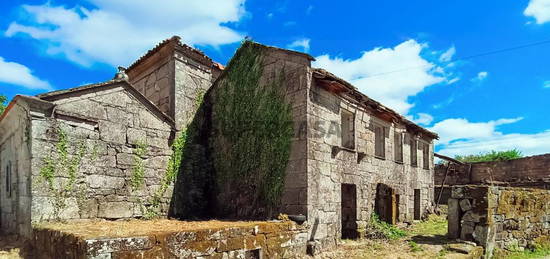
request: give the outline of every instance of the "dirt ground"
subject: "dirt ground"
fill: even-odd
[[[405,228],[406,236],[393,240],[343,240],[337,249],[318,255],[312,258],[329,259],[335,259],[342,258],[351,259],[360,258],[387,259],[432,258],[458,259],[477,258],[473,254],[480,251],[481,248],[469,243],[462,243],[447,239],[445,235],[447,231],[447,222],[445,218],[440,216],[431,216],[427,221],[419,222]]]
[[[10,259],[29,258],[33,258],[32,254],[30,250],[30,247],[26,241],[16,236],[0,236],[0,259]]]

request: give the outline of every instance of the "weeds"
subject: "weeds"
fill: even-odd
[[[397,228],[397,227],[387,223],[380,220],[378,215],[373,213],[371,216],[369,223],[366,230],[366,237],[374,239],[388,239],[393,240],[401,238],[406,236],[408,234],[404,230]]]

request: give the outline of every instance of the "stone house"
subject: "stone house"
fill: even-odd
[[[341,238],[360,237],[373,212],[389,223],[420,219],[433,208],[433,141],[437,136],[363,94],[349,83],[324,70],[310,67],[314,57],[303,53],[245,42],[225,69],[199,51],[180,43],[178,36],[161,43],[129,67],[123,79],[30,97],[17,96],[0,119],[0,186],[1,228],[3,232],[30,234],[31,223],[49,219],[107,218],[112,219],[164,215],[189,218],[189,213],[176,207],[189,202],[211,202],[206,212],[218,212],[215,216],[247,218],[260,215],[270,217],[282,213],[306,216],[309,228],[308,239],[322,247],[331,247]],[[230,126],[238,128],[255,119],[258,110],[273,106],[289,113],[294,134],[288,138],[288,150],[259,152],[272,143],[245,142],[252,147],[243,157],[257,154],[257,161],[285,161],[284,166],[268,165],[284,171],[283,177],[275,177],[281,187],[272,193],[262,194],[276,196],[276,205],[269,208],[246,208],[259,187],[243,178],[230,179],[237,184],[249,187],[250,192],[226,192],[230,183],[211,178],[220,174],[219,160],[231,156],[235,146],[227,134],[245,139],[251,131],[230,133],[218,127],[237,102],[243,102],[243,116]],[[169,172],[176,152],[169,147],[194,126],[197,142],[190,146],[200,147],[201,166],[213,162],[205,178],[198,178],[198,168],[179,169],[178,179],[171,179]],[[256,102],[256,106],[247,105],[255,101],[251,96],[277,99],[280,95],[284,104]],[[268,113],[275,121],[261,118],[262,126],[271,125],[282,118],[279,114]],[[189,189],[185,184],[202,181],[211,181],[195,189]],[[252,90],[252,96],[242,86],[262,85],[261,91]],[[232,98],[225,108],[220,101],[227,94]],[[209,194],[211,184],[219,185],[216,195]],[[246,60],[247,50],[257,51],[258,55]],[[261,136],[274,141],[283,134]],[[220,140],[226,144],[225,149],[217,149]],[[256,168],[248,168],[246,173],[255,172]],[[217,209],[220,204],[230,210]],[[264,185],[263,179],[252,179]]]

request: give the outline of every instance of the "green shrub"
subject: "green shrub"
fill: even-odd
[[[365,232],[365,237],[373,239],[388,239],[393,240],[401,238],[406,236],[408,234],[403,230],[397,227],[380,220],[378,215],[374,213],[371,216]]]

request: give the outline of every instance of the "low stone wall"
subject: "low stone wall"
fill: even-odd
[[[520,250],[534,246],[539,242],[546,240],[550,237],[550,191],[537,189],[491,186],[454,186],[451,192],[451,197],[448,201],[449,237],[473,241],[485,247],[487,256],[491,255],[495,247],[508,250]]]
[[[435,168],[434,182],[436,186],[440,186],[445,179],[444,185],[458,185],[477,184],[492,183],[496,185],[504,185],[514,187],[524,187],[533,188],[550,189],[550,154],[541,155],[506,161],[482,162],[460,165],[455,165],[447,174],[446,179],[445,176],[447,169],[446,165],[437,165]]]
[[[135,221],[125,222],[99,222],[91,224],[87,223],[55,224],[41,226],[34,230],[33,243],[36,255],[40,258],[211,258],[303,258],[306,253],[307,229],[290,221],[280,222],[185,222],[172,220],[144,221]]]

